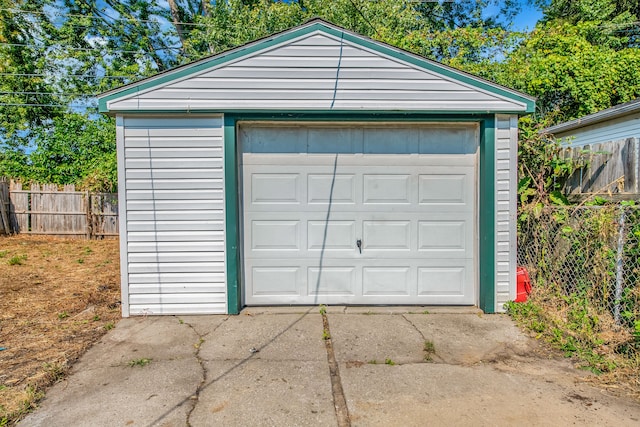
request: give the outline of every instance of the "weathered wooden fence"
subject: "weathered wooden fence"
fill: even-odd
[[[570,178],[567,184],[567,189],[570,193],[591,194],[615,194],[619,196],[628,195],[620,198],[636,199],[640,194],[640,138],[628,138],[627,139],[588,145],[583,147],[571,147],[564,150],[565,157],[586,160],[587,166],[576,171]]]
[[[74,185],[65,185],[61,191],[57,185],[47,184],[33,184],[27,189],[23,189],[22,184],[0,180],[0,199],[4,208],[0,213],[0,234],[9,234],[16,233],[61,236],[94,239],[110,238],[118,236],[118,217],[117,194],[107,193],[92,193],[85,191],[76,191]]]

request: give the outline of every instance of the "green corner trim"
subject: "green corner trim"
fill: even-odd
[[[374,121],[425,121],[476,122],[480,123],[478,233],[479,293],[478,297],[479,307],[486,313],[495,313],[495,116],[491,114],[477,115],[410,114],[396,114],[392,113],[371,115],[358,112],[337,116],[333,114],[298,114],[294,116],[288,113],[265,112],[261,113],[231,115],[224,114],[224,156],[225,222],[227,274],[227,310],[229,314],[238,314],[242,308],[240,279],[242,264],[238,238],[240,231],[239,213],[238,162],[238,152],[236,126],[239,121],[357,121],[361,122]]]
[[[227,291],[227,314],[239,314],[241,307],[241,297],[239,275],[241,266],[238,242],[239,231],[238,200],[237,150],[236,135],[236,120],[232,117],[224,115],[224,183],[225,205],[225,244]]]
[[[495,313],[495,185],[495,118],[481,121],[480,140],[479,203],[479,240],[478,245],[479,255],[478,259],[479,265],[479,308],[486,313]]]
[[[525,110],[518,113],[531,113],[535,111],[535,100],[527,95],[481,78],[427,59],[417,55],[378,41],[373,40],[317,19],[306,24],[281,33],[275,34],[214,56],[182,66],[99,95],[99,111],[103,113],[109,112],[107,103],[120,98],[125,98],[138,92],[143,92],[206,70],[257,52],[261,50],[265,50],[294,39],[302,37],[315,32],[322,32],[326,34],[393,58],[458,81],[465,84],[524,105]]]

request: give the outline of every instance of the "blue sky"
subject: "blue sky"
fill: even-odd
[[[542,12],[538,9],[526,3],[522,5],[522,10],[514,20],[513,29],[520,31],[531,31],[534,27],[537,21],[542,18]]]

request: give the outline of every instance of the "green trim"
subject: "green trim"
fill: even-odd
[[[479,200],[479,241],[478,245],[479,255],[478,259],[479,265],[479,308],[486,313],[495,313],[495,244],[496,240],[495,223],[495,118],[482,120],[480,134],[481,139],[480,143]]]
[[[495,116],[493,113],[479,112],[461,114],[450,114],[439,112],[408,112],[382,111],[375,112],[351,111],[339,111],[299,112],[263,111],[253,112],[226,112],[224,117],[232,117],[237,121],[301,121],[362,122],[385,121],[412,122],[428,121],[429,122],[437,121],[446,122],[479,122],[482,120],[489,119],[493,120]]]
[[[480,124],[479,171],[478,235],[479,291],[478,299],[480,308],[486,313],[495,313],[495,120],[495,116],[490,114],[453,115],[437,114],[404,114],[392,113],[371,115],[358,112],[336,116],[323,111],[323,114],[302,114],[294,116],[287,113],[273,113],[230,115],[224,115],[225,173],[226,247],[227,271],[227,290],[228,312],[236,315],[242,307],[240,281],[242,265],[238,239],[240,229],[239,220],[238,175],[236,125],[241,121],[357,121],[361,122],[385,120],[402,122],[417,121],[431,122],[435,121],[450,122],[476,122]]]
[[[224,115],[224,177],[225,221],[225,245],[227,289],[227,314],[239,314],[241,307],[241,294],[238,280],[241,266],[238,242],[239,231],[238,202],[237,148],[235,127],[236,123],[235,118]]]
[[[521,111],[466,111],[444,110],[431,110],[427,111],[421,110],[410,111],[376,110],[286,110],[286,112],[279,110],[235,110],[204,109],[200,110],[187,112],[183,110],[119,110],[109,111],[110,115],[125,115],[130,116],[134,115],[155,116],[177,116],[194,115],[229,114],[235,116],[252,116],[259,117],[264,120],[272,118],[277,119],[284,116],[291,120],[303,119],[306,117],[314,117],[319,115],[326,116],[332,120],[349,120],[350,118],[343,119],[339,116],[357,116],[368,117],[374,120],[378,118],[392,116],[396,118],[406,120],[412,117],[441,117],[449,119],[462,116],[466,118],[473,117],[476,119],[496,114],[521,114]]]
[[[316,20],[285,32],[270,36],[218,55],[180,67],[103,94],[99,96],[99,112],[108,112],[107,103],[114,100],[151,89],[182,78],[205,71],[209,69],[254,53],[318,31],[408,63],[487,92],[524,104],[526,113],[531,113],[535,111],[535,99],[521,93],[427,59],[380,42],[369,39],[336,26],[331,25],[321,20]]]

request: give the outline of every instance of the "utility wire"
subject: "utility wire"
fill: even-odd
[[[78,93],[56,92],[49,92],[27,91],[0,91],[0,95],[44,95],[67,96],[74,96],[95,97],[97,94],[83,93]]]
[[[349,0],[350,2],[359,14],[365,21],[370,28],[375,32],[378,37],[382,37],[378,31],[372,24],[368,18],[366,17],[362,11],[354,1],[355,0]]]
[[[102,16],[83,15],[71,13],[52,12],[48,13],[46,12],[32,11],[20,9],[0,8],[0,11],[6,12],[17,13],[28,15],[58,16],[62,18],[77,18],[94,19],[100,21],[110,20],[116,22],[120,21],[131,22],[141,22],[147,24],[155,24],[162,25],[166,22],[159,21],[152,19],[122,18],[118,18],[105,14]],[[166,23],[184,25],[189,25],[199,27],[209,27],[211,24],[192,22],[174,22],[171,20],[167,19]]]
[[[5,11],[13,13],[24,14],[66,17],[72,18],[73,17],[81,18],[104,21],[109,20],[117,22],[120,21],[130,22],[151,23],[161,25],[166,24],[164,22],[157,20],[129,18],[114,17],[104,13],[103,17],[99,16],[84,15],[78,14],[68,14],[57,12],[51,12],[51,13],[36,11],[29,11],[20,9],[0,8],[0,11]],[[175,22],[172,20],[166,19],[166,23],[183,25],[188,26],[210,27],[215,24],[204,23],[182,22]],[[77,24],[81,27],[85,25]]]
[[[141,78],[144,76],[128,75],[130,76],[123,75],[117,76],[119,75],[103,75],[105,76],[86,74],[64,74],[63,77],[75,77],[88,78],[111,79],[132,79]],[[51,74],[37,73],[0,73],[0,77],[5,76],[28,77],[51,77]]]
[[[0,107],[10,106],[25,107],[23,106],[36,107],[56,107],[85,108],[89,109],[98,107],[84,104],[47,104],[41,103],[43,104],[35,103],[0,103]]]
[[[19,14],[52,16],[73,18],[73,17],[104,21],[109,20],[116,22],[132,22],[149,23],[161,25],[170,24],[199,27],[210,27],[216,25],[212,23],[207,23],[181,22],[163,18],[165,22],[159,20],[130,18],[122,17],[114,17],[103,12],[103,16],[96,16],[56,12],[52,12],[30,11],[21,9],[5,8],[0,8],[0,11],[4,11]],[[608,23],[595,26],[595,28],[604,28],[619,27],[636,26],[640,25],[640,20],[626,23]],[[429,4],[438,3],[438,0],[405,0],[406,3]],[[350,0],[361,16],[366,19],[361,10],[354,4],[353,0]],[[72,26],[85,27],[90,27],[90,25],[76,24]],[[368,1],[375,2],[379,0],[358,0],[362,2]],[[518,33],[521,31],[509,31]]]
[[[112,53],[142,53],[147,54],[150,52],[147,52],[141,48],[140,50],[121,50],[111,49],[104,47],[82,48],[68,47],[64,47],[63,50],[80,51],[106,51]],[[0,42],[0,46],[25,47],[29,47],[36,48],[42,51],[46,50],[49,48],[58,48],[59,45],[38,46],[36,45],[24,43],[12,43]],[[164,51],[181,50],[181,47],[166,47],[164,48],[155,48],[152,50],[159,51]]]

